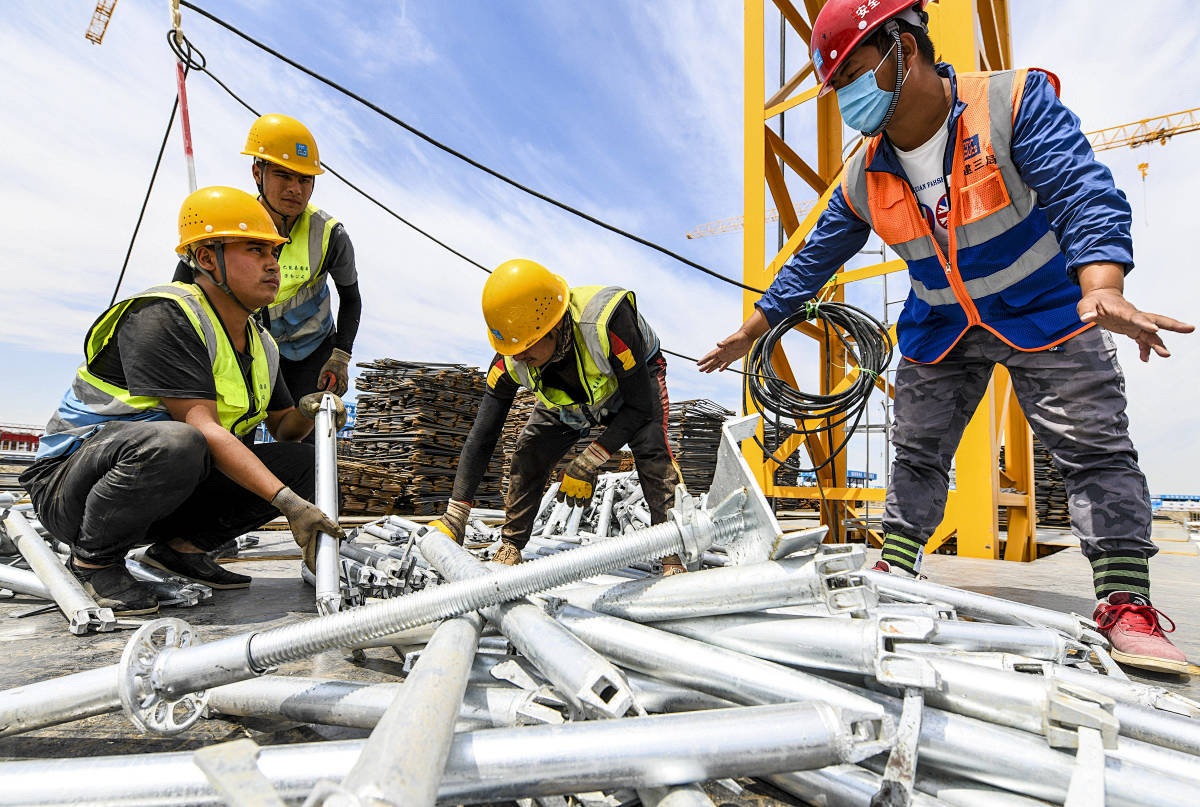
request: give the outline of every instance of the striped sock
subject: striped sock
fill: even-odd
[[[924,544],[897,534],[885,533],[882,553],[882,559],[891,565],[900,567],[915,575],[919,571],[923,557]]]
[[[1103,599],[1114,592],[1123,591],[1141,595],[1149,599],[1149,586],[1148,559],[1143,557],[1109,554],[1090,561],[1093,569],[1093,581],[1097,599]]]

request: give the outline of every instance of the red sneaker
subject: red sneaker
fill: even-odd
[[[1174,632],[1175,624],[1144,597],[1130,592],[1115,592],[1105,599],[1098,602],[1093,617],[1101,633],[1107,637],[1112,645],[1111,656],[1118,662],[1157,672],[1187,674],[1189,667],[1186,656],[1166,638],[1159,617],[1171,625],[1165,632]]]
[[[893,567],[889,562],[880,559],[872,568],[871,570],[918,579],[925,579],[925,576],[910,571],[900,566]]]

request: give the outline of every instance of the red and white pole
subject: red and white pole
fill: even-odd
[[[176,64],[177,84],[177,91],[180,105],[183,143],[189,183],[189,192],[197,191],[197,182],[186,90],[186,82],[184,64],[178,60]]]
[[[184,62],[177,58],[176,69],[177,93],[181,115],[182,132],[186,165],[188,173],[189,187],[189,192],[195,192],[198,186],[196,174],[186,89],[186,74]],[[169,7],[172,26],[177,36],[176,41],[182,51],[183,40],[182,36],[179,0],[170,0]]]

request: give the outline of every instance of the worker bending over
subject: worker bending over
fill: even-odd
[[[252,173],[261,201],[268,211],[277,231],[288,238],[279,257],[280,285],[274,300],[262,310],[261,318],[279,346],[281,375],[294,400],[315,391],[328,390],[343,396],[349,384],[349,364],[362,310],[353,247],[342,223],[310,203],[316,176],[323,173],[315,141],[305,125],[285,115],[269,114],[258,118],[251,127],[242,153],[253,157]],[[336,328],[331,308],[328,279],[332,277],[339,299]],[[181,261],[173,280],[190,283],[192,270]]]
[[[531,260],[511,260],[497,267],[484,285],[482,305],[490,340],[497,353],[490,364],[484,397],[461,454],[447,513],[434,524],[461,544],[473,497],[485,472],[519,387],[532,390],[538,401],[516,444],[509,471],[510,478],[501,545],[493,560],[510,565],[517,564],[529,537],[551,471],[577,441],[595,427],[605,427],[598,437],[574,458],[564,472],[557,497],[575,506],[590,503],[599,468],[622,446],[629,444],[653,524],[664,523],[680,476],[666,437],[668,398],[665,380],[666,363],[660,352],[658,338],[637,310],[634,293],[617,287],[589,286],[569,289],[565,280]],[[686,570],[674,554],[663,559],[664,575]]]
[[[249,586],[250,578],[224,569],[205,553],[283,513],[311,568],[315,558],[317,531],[341,536],[341,529],[310,502],[314,488],[314,447],[297,442],[311,431],[322,393],[306,396],[297,409],[279,375],[279,353],[274,341],[251,315],[276,297],[281,278],[275,252],[282,241],[262,206],[249,194],[232,188],[208,187],[188,195],[180,211],[178,251],[194,270],[194,280],[150,288],[109,308],[91,326],[84,342],[85,358],[42,438],[36,462],[20,476],[43,525],[73,551],[68,566],[99,606],[127,615],[153,613],[159,608],[155,594],[129,574],[124,561],[126,550],[148,541],[145,563],[219,589]],[[253,445],[254,430],[263,420],[279,442]],[[338,419],[344,423],[345,411],[338,400]]]
[[[835,271],[862,248],[873,229],[907,264],[912,287],[896,327],[902,358],[895,379],[894,461],[883,520],[885,539],[880,570],[916,575],[926,542],[944,516],[950,463],[966,426],[988,386],[994,364],[1007,366],[1020,406],[1066,480],[1073,531],[1092,566],[1097,603],[1094,616],[1118,661],[1159,671],[1186,671],[1186,657],[1165,637],[1157,610],[1151,605],[1148,558],[1155,554],[1147,484],[1128,433],[1123,376],[1109,330],[1136,339],[1144,362],[1152,352],[1169,357],[1157,331],[1192,332],[1192,326],[1135,308],[1123,295],[1123,277],[1133,266],[1130,207],[1107,168],[1097,161],[1075,115],[1058,100],[1058,78],[1039,69],[956,75],[950,64],[935,63],[923,1],[887,0],[864,5],[856,0],[829,0],[814,21],[811,56],[823,93],[836,89],[843,120],[869,138],[853,157],[805,246],[785,264],[746,322],[698,363],[704,372],[721,369],[746,354],[754,340],[814,297]]]

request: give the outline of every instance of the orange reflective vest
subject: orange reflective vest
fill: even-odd
[[[923,364],[941,360],[971,326],[982,326],[1019,351],[1036,351],[1051,347],[1090,327],[1080,321],[1076,309],[1081,289],[1068,278],[1066,262],[1047,217],[1038,206],[1036,193],[1024,183],[1010,153],[1014,122],[1025,85],[1027,70],[957,74],[958,95],[965,108],[952,124],[953,159],[947,194],[950,209],[948,256],[938,244],[906,178],[888,171],[868,169],[883,136],[874,137],[852,158],[845,171],[842,190],[849,205],[907,263],[912,288],[897,324],[898,345],[905,357]],[[1058,80],[1051,74],[1051,81],[1057,92]]]

